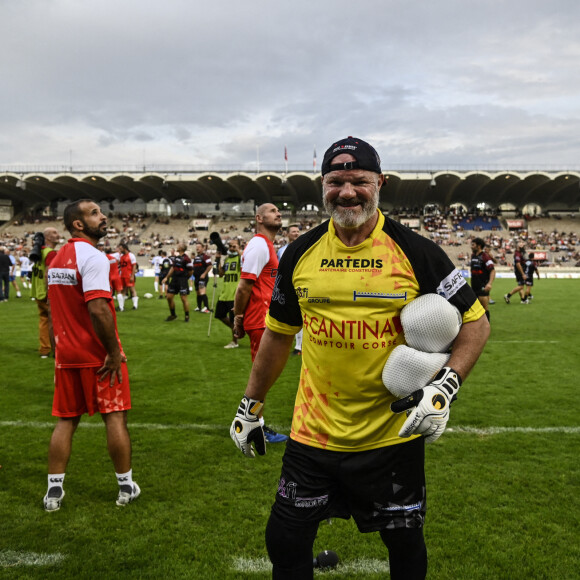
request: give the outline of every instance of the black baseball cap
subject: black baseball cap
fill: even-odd
[[[381,174],[382,172],[380,165],[381,163],[380,158],[376,150],[369,144],[361,139],[350,136],[331,145],[325,153],[322,164],[321,169],[322,176],[332,171],[342,170],[361,169],[370,171]],[[337,156],[344,153],[347,153],[355,157],[356,161],[336,164],[332,164],[332,160]]]

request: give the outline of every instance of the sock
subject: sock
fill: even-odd
[[[202,301],[205,308],[209,309],[209,303],[208,298],[206,294],[202,295]]]
[[[21,297],[21,292],[19,291],[17,291],[16,295],[17,297]]]
[[[134,296],[133,298],[132,296],[132,300],[134,308],[137,309],[138,307],[138,300],[139,300],[138,296]]]
[[[156,280],[154,283],[154,291],[157,293],[159,289],[159,284]]]
[[[116,473],[115,474],[121,491],[132,493],[133,491],[132,469],[127,472],[122,474]]]
[[[185,312],[185,319],[186,321],[189,320],[189,312]]]
[[[119,307],[120,310],[124,310],[125,297],[120,293],[118,293],[117,296]]]
[[[47,496],[57,498],[61,497],[63,488],[63,484],[65,476],[65,472],[61,474],[48,474],[48,487]]]
[[[176,316],[175,309],[176,308],[170,308],[170,312],[171,316]]]
[[[201,309],[202,307],[201,304],[202,304],[201,297],[199,294],[197,297],[197,305],[198,309],[202,310]]]
[[[264,421],[263,417],[259,417],[259,422],[262,427],[265,425],[265,421]]]

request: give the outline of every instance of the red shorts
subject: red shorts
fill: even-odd
[[[122,291],[123,289],[123,283],[121,279],[120,278],[116,278],[111,280],[111,284],[114,291],[118,293]]]
[[[255,360],[261,340],[263,334],[266,328],[258,328],[260,329],[255,329],[245,330],[250,340],[251,352],[251,359],[253,363]]]
[[[121,280],[124,288],[134,287],[135,286],[135,282],[134,278],[132,279],[129,277],[123,277],[122,275]]]
[[[119,411],[124,411],[131,408],[131,403],[129,379],[127,365],[122,362],[122,380],[120,384],[116,378],[113,387],[109,387],[110,375],[106,376],[102,381],[96,373],[99,367],[69,368],[55,368],[55,389],[53,401],[52,415],[58,417],[75,417],[87,413],[90,417],[97,412],[103,414]]]

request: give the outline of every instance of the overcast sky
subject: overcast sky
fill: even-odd
[[[350,134],[373,142],[382,157],[384,167],[479,168],[497,166],[508,169],[535,166],[580,169],[580,2],[576,0],[439,0],[428,2],[413,0],[211,0],[0,0],[0,58],[2,81],[0,116],[0,168],[17,165],[169,165],[182,164],[252,168],[284,165],[284,147],[288,148],[288,168],[312,168],[315,146],[318,168],[330,142]]]

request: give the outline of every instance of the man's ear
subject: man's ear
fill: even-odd
[[[84,229],[84,224],[82,220],[78,219],[76,221],[75,219],[72,223],[73,228],[78,231],[83,231]]]

